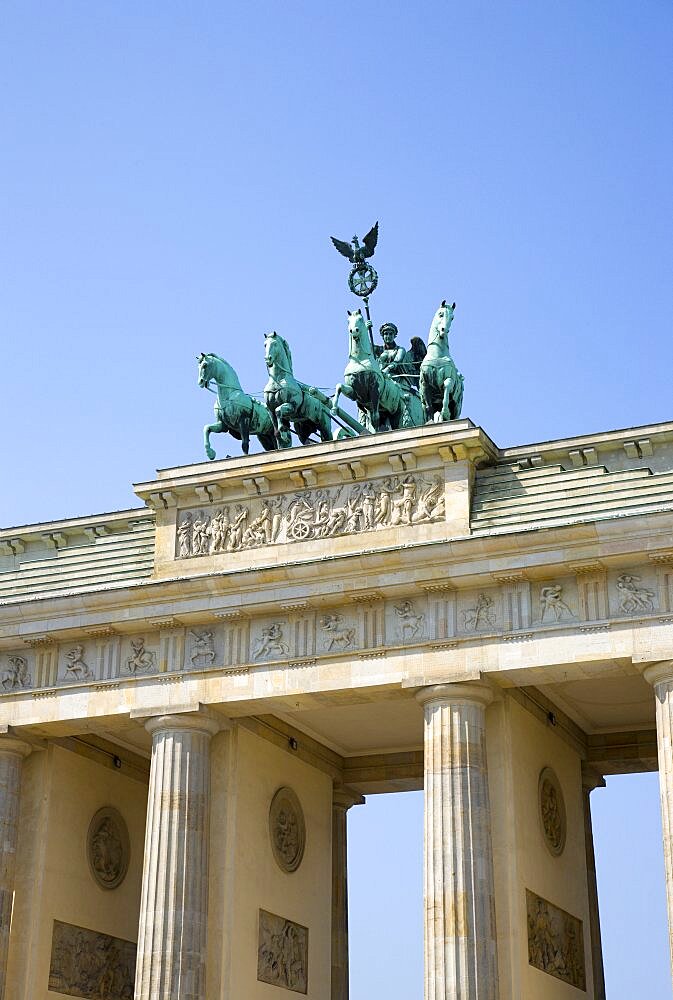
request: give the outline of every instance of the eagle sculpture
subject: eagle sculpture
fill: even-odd
[[[363,239],[362,245],[360,245],[357,235],[353,237],[352,244],[332,237],[330,237],[336,249],[350,261],[355,266],[364,263],[365,259],[373,256],[377,244],[378,236],[378,221],[372,228]]]

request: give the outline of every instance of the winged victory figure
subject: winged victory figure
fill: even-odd
[[[332,242],[336,249],[350,261],[355,266],[363,264],[366,258],[372,257],[376,248],[378,237],[378,220],[364,238],[361,245],[356,235],[350,243],[331,237]]]

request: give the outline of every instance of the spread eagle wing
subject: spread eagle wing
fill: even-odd
[[[353,249],[351,244],[333,237],[331,237],[331,240],[336,249],[352,263],[354,259],[353,254]]]
[[[420,365],[427,353],[427,349],[423,340],[419,337],[412,337],[410,343],[410,350],[407,356],[411,355],[411,359],[416,365]]]
[[[376,248],[378,237],[378,220],[363,240],[363,245],[365,249],[364,257],[368,258],[372,256]]]

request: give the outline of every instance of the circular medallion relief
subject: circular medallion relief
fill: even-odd
[[[87,856],[92,876],[102,889],[115,889],[122,883],[127,873],[130,854],[130,842],[127,826],[121,814],[113,807],[105,807],[98,810],[92,818],[87,835]]]
[[[269,830],[274,857],[281,870],[290,873],[296,871],[301,863],[305,849],[306,831],[303,811],[297,795],[291,788],[286,786],[278,789],[274,795],[269,809]]]
[[[539,812],[543,835],[548,848],[552,855],[558,856],[563,852],[565,845],[567,828],[565,807],[563,795],[559,781],[554,771],[546,766],[542,771],[539,778],[538,794]]]

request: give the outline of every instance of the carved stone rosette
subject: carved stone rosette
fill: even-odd
[[[102,889],[111,890],[117,888],[123,881],[128,870],[130,855],[130,840],[126,824],[120,813],[112,807],[103,807],[96,812],[91,821],[87,836],[87,857],[92,876]]]
[[[287,873],[295,872],[301,864],[305,850],[306,834],[304,814],[299,800],[296,794],[291,788],[284,786],[277,790],[272,800],[269,811],[269,831],[274,858],[281,870]]]
[[[541,828],[546,845],[551,854],[556,857],[561,855],[565,847],[567,832],[567,824],[564,797],[557,775],[550,767],[545,767],[540,773],[538,785],[538,805]]]

